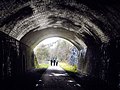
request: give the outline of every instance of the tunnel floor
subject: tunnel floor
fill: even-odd
[[[57,66],[51,66],[51,68],[50,66],[38,81],[36,84],[36,90],[63,90],[61,89],[65,90],[69,90],[67,89],[74,90],[83,90],[81,87],[81,85],[77,83],[74,79],[67,74],[61,67]]]
[[[7,80],[2,83],[4,85],[1,85],[3,89],[1,90],[111,90],[109,86],[103,81],[99,79],[88,76],[84,76],[84,77],[79,74],[75,73],[69,72],[64,71],[61,67],[57,66],[51,66],[47,69],[35,69],[28,72],[24,75],[20,75],[15,78],[13,78],[9,80]]]

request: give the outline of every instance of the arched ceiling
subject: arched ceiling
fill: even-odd
[[[21,40],[24,43],[34,48],[36,44],[43,39],[48,37],[55,36],[59,36],[65,38],[74,43],[76,43],[76,46],[85,46],[79,42],[81,41],[86,43],[85,39],[87,35],[91,36],[96,42],[107,43],[108,43],[111,38],[111,37],[115,37],[119,36],[119,31],[116,30],[120,28],[116,25],[120,22],[116,22],[114,21],[118,18],[114,12],[118,12],[113,9],[114,8],[116,4],[110,5],[112,4],[101,2],[96,2],[96,0],[91,0],[91,5],[90,2],[86,0],[85,1],[81,0],[82,1],[72,0],[29,0],[21,1],[13,0],[15,1],[10,0],[8,1],[2,1],[0,2],[1,8],[0,21],[1,19],[0,26],[0,31],[2,31],[17,39],[17,40]],[[115,29],[113,25],[117,26],[115,27]]]
[[[72,32],[74,31],[69,31],[63,28],[56,28],[50,27],[52,28],[46,28],[42,30],[35,31],[31,31],[24,36],[21,40],[21,42],[25,43],[33,48],[43,40],[47,38],[54,37],[60,37],[65,39],[69,41],[75,45],[78,49],[87,48],[86,44],[82,41],[82,37],[81,39],[77,37],[76,33]]]

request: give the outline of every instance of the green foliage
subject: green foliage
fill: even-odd
[[[38,68],[39,66],[38,62],[36,57],[35,56],[34,64],[35,68]]]
[[[37,68],[48,68],[49,66],[49,64],[41,63],[43,64],[39,64]]]
[[[69,58],[70,51],[73,46],[73,45],[63,40],[60,40],[57,45],[56,48],[56,53],[55,53],[61,62],[62,59],[62,61],[70,59]]]
[[[59,40],[54,43],[47,44],[43,44],[39,45],[39,48],[38,46],[35,52],[35,53],[37,60],[35,62],[35,67],[38,68],[46,67],[47,69],[48,65],[46,64],[42,64],[40,63],[45,63],[52,59],[52,57],[56,56],[58,61],[61,62],[59,61],[65,62],[67,63],[64,63],[60,64],[62,68],[63,68],[68,71],[77,72],[77,66],[76,64],[72,66],[73,65],[66,64],[69,63],[70,63],[70,57],[72,48],[74,48],[74,47],[70,42],[63,40]],[[54,49],[53,47],[54,45]]]
[[[73,72],[76,73],[77,71],[77,65],[73,65],[73,66],[69,64],[64,62],[60,62],[59,65],[60,67],[67,71]]]
[[[37,57],[38,63],[42,63],[43,61],[47,60],[47,59],[49,56],[49,48],[46,48],[45,45],[42,45],[38,48],[37,49],[35,53],[36,57]]]
[[[35,58],[34,62],[35,68],[48,68],[49,66],[49,64],[45,64],[45,63],[38,64],[37,58]]]

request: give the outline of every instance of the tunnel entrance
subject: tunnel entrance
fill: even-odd
[[[74,72],[78,72],[78,65],[79,67],[78,62],[81,60],[79,59],[85,58],[79,54],[81,53],[81,49],[79,50],[69,41],[59,37],[50,37],[52,38],[48,38],[40,42],[34,49],[34,53],[36,57],[35,60],[35,67],[38,68],[48,68],[50,66],[59,66],[66,70]],[[84,53],[86,53],[85,51]],[[81,58],[79,57],[81,56]]]

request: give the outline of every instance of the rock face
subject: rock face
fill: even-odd
[[[87,48],[87,49],[83,66],[80,69],[86,73],[86,74],[94,76],[102,79],[114,87],[120,87],[120,86],[118,86],[120,82],[120,69],[119,71],[120,65],[120,61],[119,63],[120,58],[119,54],[120,46],[120,29],[120,7],[118,2],[113,0],[114,1],[106,0],[73,0],[20,0],[12,0],[6,1],[8,0],[0,1],[0,31],[1,31],[16,39],[33,48],[42,40],[46,38],[56,36],[64,38],[72,42],[79,50]]]

